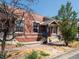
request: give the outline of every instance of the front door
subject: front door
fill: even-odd
[[[40,34],[41,32],[42,36],[47,37],[48,35],[48,29],[47,31],[48,27],[47,25],[40,25]]]

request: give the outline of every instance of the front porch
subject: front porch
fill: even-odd
[[[45,21],[45,22],[41,24],[41,26],[43,30],[42,31],[40,30],[42,34],[43,38],[44,36],[47,41],[47,43],[55,41],[59,41],[59,37],[58,37],[60,34],[58,23],[56,20],[47,20],[49,21]],[[49,37],[50,37],[50,38],[49,39]]]
[[[60,33],[59,28],[57,21],[51,20],[47,20],[49,21],[46,21],[40,25],[40,29],[42,29],[40,31],[41,33],[46,35],[47,37],[56,36],[60,34],[59,31]]]

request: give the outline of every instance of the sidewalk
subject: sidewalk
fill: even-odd
[[[75,48],[77,49],[74,49],[68,52],[58,56],[56,56],[52,58],[49,59],[68,59],[73,56],[77,54],[79,54],[79,48]]]

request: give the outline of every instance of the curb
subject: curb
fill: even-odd
[[[56,59],[64,55],[69,53],[74,52],[77,50],[79,50],[79,48],[75,48],[69,51],[56,56],[49,59]]]

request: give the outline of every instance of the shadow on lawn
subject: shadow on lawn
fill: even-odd
[[[69,47],[73,47],[70,45],[66,46],[65,44],[57,44],[53,43],[49,43],[46,45],[53,46],[60,46]]]
[[[49,43],[46,45],[58,46],[65,46],[65,44],[57,44],[53,43]]]

